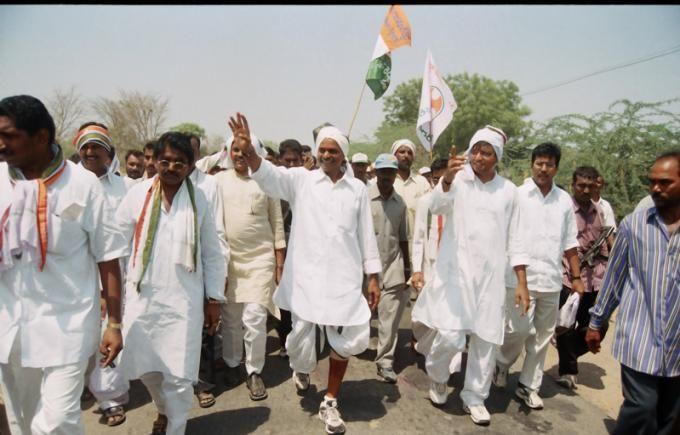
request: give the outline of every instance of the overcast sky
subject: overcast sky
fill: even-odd
[[[351,119],[387,6],[0,6],[0,86],[3,96],[27,93],[45,100],[56,90],[74,86],[87,97],[114,97],[119,89],[155,93],[170,99],[167,127],[183,122],[194,122],[204,127],[209,135],[227,135],[226,117],[240,110],[249,118],[253,132],[264,139],[279,141],[291,137],[306,143],[312,142],[312,129],[327,120],[346,130]],[[499,80],[512,80],[523,94],[680,45],[680,6],[404,6],[412,27],[413,45],[395,50],[389,95],[398,83],[421,76],[428,47],[442,74],[477,73]],[[656,101],[680,96],[680,52],[594,77],[523,98],[532,111],[531,119],[542,120],[568,113],[592,114],[604,110],[617,99]],[[353,140],[371,137],[383,118],[382,100],[375,101],[367,88],[352,135]]]

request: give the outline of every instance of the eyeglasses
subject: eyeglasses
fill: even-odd
[[[186,168],[188,165],[187,163],[180,161],[171,162],[166,160],[159,160],[158,163],[161,168],[166,169],[171,168],[174,170],[180,171]]]

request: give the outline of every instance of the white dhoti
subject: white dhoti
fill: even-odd
[[[497,357],[497,365],[505,369],[509,368],[518,358],[523,348],[527,350],[519,381],[523,385],[535,391],[540,388],[542,381],[544,364],[550,340],[553,334],[556,322],[558,309],[560,292],[542,292],[530,291],[530,305],[526,315],[521,317],[519,309],[514,307],[515,290],[508,287],[506,301],[506,322],[504,342],[500,348]]]
[[[167,435],[184,435],[188,416],[193,403],[193,394],[192,381],[188,379],[184,379],[173,376],[166,373],[156,372],[142,374],[140,378],[148,390],[156,406],[159,413],[166,416],[168,421],[166,432]]]
[[[482,404],[488,396],[495,363],[495,355],[497,346],[482,339],[471,333],[466,368],[464,387],[460,395],[464,403],[469,406]],[[426,369],[429,376],[435,383],[447,383],[455,362],[461,352],[465,350],[466,336],[463,331],[435,330],[430,334],[426,334],[422,343],[419,339],[417,346],[418,351],[426,355]]]
[[[261,374],[265,361],[267,330],[266,326],[268,311],[266,307],[257,303],[227,303],[222,305],[222,350],[225,363],[230,367],[238,367],[243,356],[244,343],[246,356],[245,365],[248,375],[254,373]]]
[[[10,431],[13,435],[47,434],[65,435],[84,434],[84,428],[81,422],[80,397],[83,389],[87,360],[76,363],[53,367],[35,368],[21,366],[21,347],[20,338],[17,334],[7,364],[0,364],[0,371],[2,379],[2,390]]]
[[[292,330],[289,334],[286,341],[286,347],[289,356],[290,366],[296,372],[308,374],[313,371],[317,363],[316,340],[316,327],[319,326],[322,336],[326,336],[331,349],[344,359],[362,353],[368,348],[370,336],[370,320],[361,325],[343,326],[335,326],[319,325],[303,320],[291,312],[292,324]]]
[[[376,359],[376,363],[383,368],[392,367],[397,344],[399,324],[409,298],[411,288],[403,284],[398,285],[387,289],[382,290],[378,308],[378,345]]]

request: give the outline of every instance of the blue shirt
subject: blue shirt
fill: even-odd
[[[605,274],[603,284],[594,307],[590,309],[590,328],[599,329],[616,307],[620,305],[616,322],[617,326],[612,351],[613,356],[622,364],[636,371],[656,376],[669,377],[680,376],[680,230],[671,235],[654,207],[647,210],[629,215],[621,223]]]

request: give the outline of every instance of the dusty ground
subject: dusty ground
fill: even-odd
[[[461,374],[452,375],[449,385],[453,390],[444,408],[433,407],[427,397],[429,382],[423,367],[424,359],[410,351],[410,316],[408,311],[402,321],[396,368],[399,378],[397,385],[385,384],[376,378],[374,362],[376,339],[372,339],[371,348],[357,358],[352,359],[341,391],[339,403],[349,433],[403,434],[410,433],[536,433],[567,434],[579,433],[606,434],[612,427],[622,400],[620,386],[619,364],[610,356],[612,333],[603,342],[603,351],[597,355],[588,354],[581,359],[578,389],[574,392],[565,391],[554,383],[557,370],[557,354],[554,348],[550,348],[545,367],[547,371],[541,391],[545,404],[545,410],[532,411],[518,401],[513,394],[519,374],[520,360],[511,369],[508,388],[503,390],[492,387],[490,397],[486,403],[492,418],[491,425],[485,428],[475,426],[463,412],[459,394],[464,379]],[[326,351],[312,377],[312,386],[306,395],[298,396],[295,390],[287,360],[278,356],[278,341],[274,331],[270,331],[267,359],[263,378],[270,394],[267,400],[256,402],[249,400],[245,383],[225,392],[221,380],[218,385],[216,406],[202,410],[195,401],[186,432],[192,434],[277,434],[324,433],[323,425],[316,415],[325,389],[328,364]],[[132,401],[128,407],[127,422],[112,429],[99,422],[100,417],[93,403],[83,403],[83,418],[87,434],[149,434],[156,411],[144,386],[136,380],[131,387]],[[6,425],[1,427],[0,433],[7,433]]]

